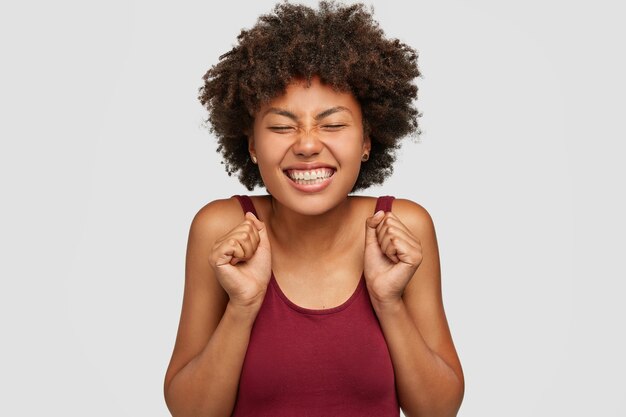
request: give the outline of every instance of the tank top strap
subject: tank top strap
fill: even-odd
[[[258,219],[258,215],[257,213],[254,205],[252,201],[249,196],[245,195],[235,195],[232,197],[236,197],[240,204],[244,212],[244,214],[248,212],[252,212]]]
[[[391,211],[392,205],[392,203],[395,198],[396,197],[392,196],[386,195],[388,196],[382,196],[378,197],[376,205],[374,212],[375,213],[380,210],[382,210],[385,212]]]

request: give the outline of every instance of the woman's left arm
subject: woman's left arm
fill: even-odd
[[[433,222],[428,212],[420,205],[408,200],[395,199],[392,212],[372,217],[367,221],[366,258],[365,269],[372,303],[382,328],[393,363],[399,400],[404,414],[408,417],[452,417],[457,415],[464,395],[464,378],[462,368],[454,346],[445,314],[442,299],[440,264],[437,241]]]

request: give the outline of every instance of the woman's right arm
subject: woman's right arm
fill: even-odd
[[[238,202],[231,200],[216,200],[201,209],[192,221],[188,241],[185,274],[185,285],[182,309],[177,337],[171,360],[165,376],[164,393],[167,405],[173,417],[230,416],[234,408],[240,376],[253,324],[262,302],[263,296],[245,303],[233,302],[218,280],[209,259],[218,239],[229,233],[232,228],[242,223],[242,217]]]

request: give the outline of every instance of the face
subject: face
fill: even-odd
[[[360,170],[362,155],[370,151],[370,140],[364,136],[361,109],[353,94],[335,91],[329,86],[322,84],[318,78],[314,78],[309,88],[304,81],[297,81],[288,86],[284,95],[278,97],[262,107],[255,116],[253,131],[249,138],[249,152],[256,157],[261,176],[268,191],[279,202],[300,213],[311,215],[323,213],[343,201],[354,186]]]

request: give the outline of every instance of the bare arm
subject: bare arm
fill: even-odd
[[[394,203],[393,211],[419,241],[422,249],[422,261],[409,282],[401,298],[388,303],[379,303],[373,300],[373,304],[388,346],[394,367],[396,382],[401,407],[406,417],[452,417],[457,415],[464,395],[464,379],[462,369],[451,337],[442,302],[439,254],[433,222],[427,211],[420,206],[407,200],[397,199]]]
[[[256,316],[256,312],[239,308],[229,304],[218,326],[204,349],[186,365],[168,380],[165,390],[165,398],[173,417],[230,416],[234,408],[240,375],[252,328]]]
[[[237,202],[230,200],[219,200],[209,204],[199,211],[191,224],[187,250],[184,297],[176,344],[165,378],[164,393],[167,406],[174,417],[230,416],[234,408],[240,376],[253,325],[262,301],[262,297],[245,304],[232,301],[218,280],[208,259],[217,239],[242,222],[243,218]]]

